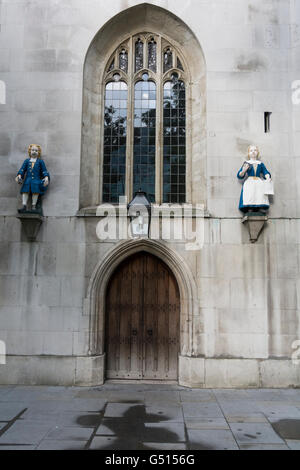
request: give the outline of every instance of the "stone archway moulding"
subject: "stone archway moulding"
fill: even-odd
[[[195,281],[191,272],[185,261],[176,253],[157,241],[142,240],[133,240],[120,243],[109,252],[97,265],[91,277],[85,301],[85,314],[89,316],[89,354],[93,356],[100,356],[104,354],[104,348],[105,340],[104,336],[105,328],[105,303],[106,289],[111,276],[119,264],[124,260],[130,256],[141,251],[145,251],[159,258],[166,263],[173,273],[177,281],[180,293],[180,347],[181,355],[186,356],[193,356],[193,316],[198,314],[197,290]]]
[[[178,50],[186,62],[189,73],[189,77],[186,84],[188,92],[187,105],[187,165],[186,169],[187,187],[190,188],[187,194],[188,202],[193,204],[202,203],[206,207],[207,192],[206,187],[206,66],[204,54],[196,36],[185,22],[166,9],[147,3],[142,3],[122,11],[113,17],[101,27],[90,44],[85,58],[83,74],[83,97],[80,182],[80,200],[79,209],[83,211],[97,207],[102,201],[101,189],[103,156],[102,141],[104,98],[104,85],[105,67],[114,50],[128,37],[143,31],[163,36]]]

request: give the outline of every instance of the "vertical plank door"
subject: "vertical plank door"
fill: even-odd
[[[175,278],[165,263],[149,253],[141,252],[129,258],[119,265],[113,274],[108,286],[106,300],[106,350],[107,360],[106,377],[118,379],[176,380],[178,375],[179,329],[179,307],[180,303],[178,286]]]

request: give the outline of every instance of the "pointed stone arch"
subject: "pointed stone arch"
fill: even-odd
[[[138,241],[132,240],[120,243],[109,252],[97,265],[91,277],[88,288],[85,306],[85,312],[89,317],[89,354],[93,356],[103,356],[105,353],[104,349],[105,341],[104,335],[105,329],[105,304],[106,290],[110,279],[119,264],[127,258],[136,253],[144,251],[150,253],[163,261],[169,268],[175,276],[179,288],[180,296],[180,354],[183,356],[193,356],[193,318],[198,315],[197,288],[194,278],[187,264],[183,258],[160,242],[142,239]]]
[[[187,156],[187,185],[190,189],[187,202],[195,204],[202,203],[206,208],[206,67],[204,55],[198,40],[187,24],[167,10],[147,3],[143,3],[122,11],[107,22],[96,34],[88,49],[85,60],[83,75],[83,105],[81,151],[80,190],[80,211],[84,212],[86,208],[90,210],[101,203],[101,185],[102,155],[101,140],[103,121],[104,93],[103,79],[107,62],[109,58],[118,45],[130,35],[144,31],[161,34],[171,42],[181,51],[189,70],[189,78],[188,82],[189,92],[187,99],[187,138],[189,142]]]

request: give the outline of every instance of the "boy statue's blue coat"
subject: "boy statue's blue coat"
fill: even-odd
[[[48,188],[44,186],[42,181],[46,176],[50,179],[50,175],[43,160],[39,158],[37,158],[35,163],[32,168],[32,164],[30,161],[30,157],[24,160],[23,164],[18,173],[23,178],[24,182],[20,191],[22,193],[33,193],[44,194]]]

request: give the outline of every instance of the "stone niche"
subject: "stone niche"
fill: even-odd
[[[187,137],[187,177],[189,192],[187,202],[195,204],[200,203],[206,205],[206,67],[203,52],[195,35],[183,21],[168,11],[153,5],[141,4],[123,11],[115,16],[104,25],[95,36],[88,50],[84,64],[83,87],[83,105],[80,191],[80,214],[84,213],[85,209],[89,211],[101,203],[102,161],[103,150],[102,146],[104,103],[104,86],[103,79],[107,62],[116,48],[130,36],[143,32],[149,32],[162,35],[175,46],[184,58],[188,66],[187,101],[188,130]]]

